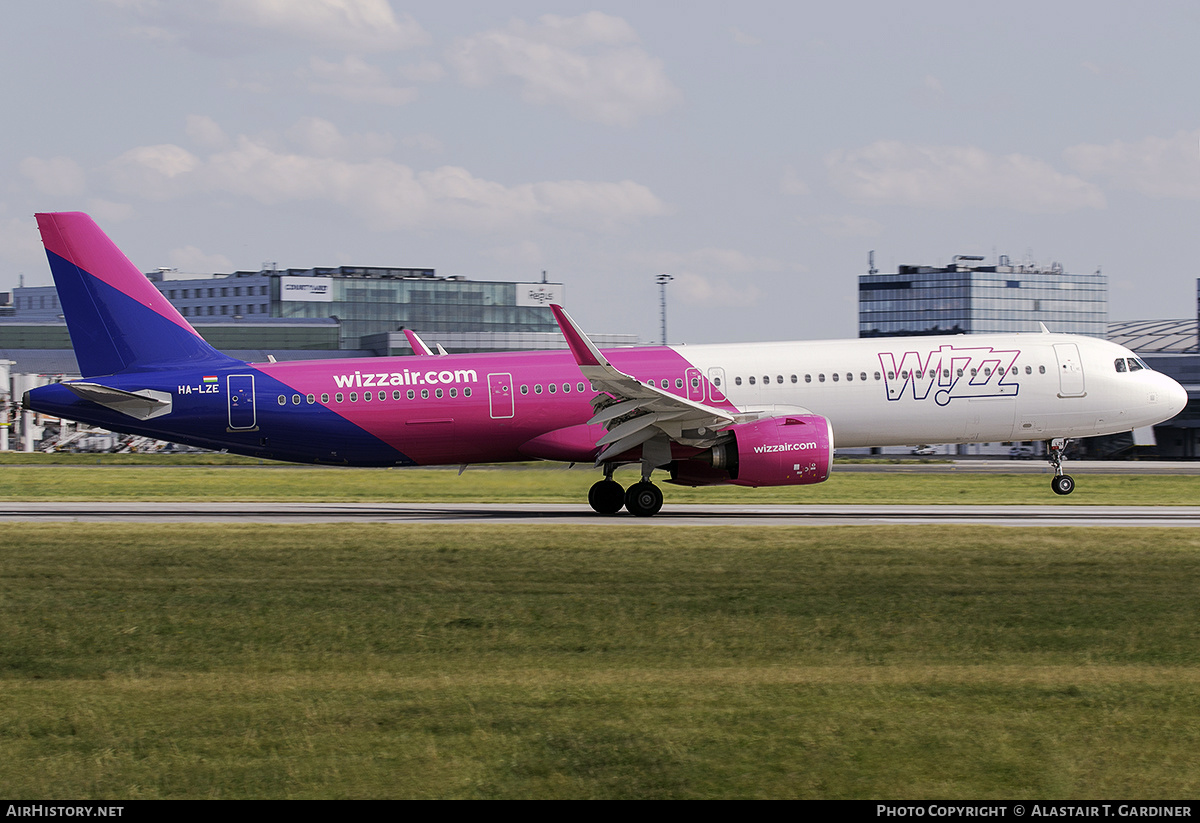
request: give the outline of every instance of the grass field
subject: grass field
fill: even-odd
[[[291,466],[229,457],[238,463],[227,465],[0,465],[0,500],[157,500],[385,502],[542,502],[586,504],[587,488],[602,476],[599,471],[582,467],[571,469],[559,464],[537,464],[507,468],[473,467],[460,476],[453,469],[359,469]],[[837,472],[836,466],[828,482],[813,486],[748,489],[729,486],[694,489],[663,484],[667,507],[675,503],[728,503],[759,504],[786,503],[890,504],[915,503],[1078,505],[1195,505],[1200,477],[1157,475],[1110,475],[1077,473],[1078,489],[1067,498],[1052,494],[1049,485],[1050,473],[1017,475],[862,473]],[[637,479],[636,469],[627,468],[617,472],[617,479],[629,484]]]
[[[319,526],[109,526],[75,524],[10,527],[0,538],[0,794],[15,798],[260,797],[740,797],[989,798],[1195,797],[1200,788],[1200,535],[1181,529],[1039,529],[934,527],[726,528]]]

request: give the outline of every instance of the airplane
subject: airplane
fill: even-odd
[[[1055,494],[1070,494],[1076,483],[1061,467],[1067,439],[1122,432],[1162,422],[1178,414],[1188,401],[1184,388],[1124,348],[1105,340],[1047,332],[1029,333],[598,349],[561,306],[550,306],[569,348],[556,351],[456,354],[430,350],[413,332],[408,335],[416,356],[362,360],[247,363],[211,347],[85,213],[38,213],[38,223],[82,377],[33,389],[23,397],[26,409],[136,435],[273,460],[355,466],[461,465],[534,460],[592,463],[604,473],[587,494],[591,509],[601,514],[655,515],[665,499],[651,473],[668,472],[667,482],[682,485],[797,486],[824,482],[831,472],[835,443],[842,447],[1047,440]],[[618,465],[639,464],[642,478],[625,489],[612,478]]]

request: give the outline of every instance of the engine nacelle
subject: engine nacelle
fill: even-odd
[[[750,487],[813,484],[825,481],[831,470],[834,448],[832,426],[826,418],[816,415],[786,415],[733,426],[726,430],[734,436],[731,440],[713,447],[690,460],[675,462],[671,482],[682,485],[700,486],[726,483]]]

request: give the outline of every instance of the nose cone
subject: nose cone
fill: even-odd
[[[1186,407],[1188,400],[1187,392],[1181,384],[1171,378],[1164,376],[1164,380],[1168,384],[1165,389],[1166,403],[1171,417],[1178,415]]]

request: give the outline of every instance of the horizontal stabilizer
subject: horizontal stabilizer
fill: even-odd
[[[83,399],[140,420],[146,420],[168,414],[172,411],[172,398],[169,393],[145,389],[135,392],[130,392],[94,383],[80,382],[69,382],[61,384]]]

